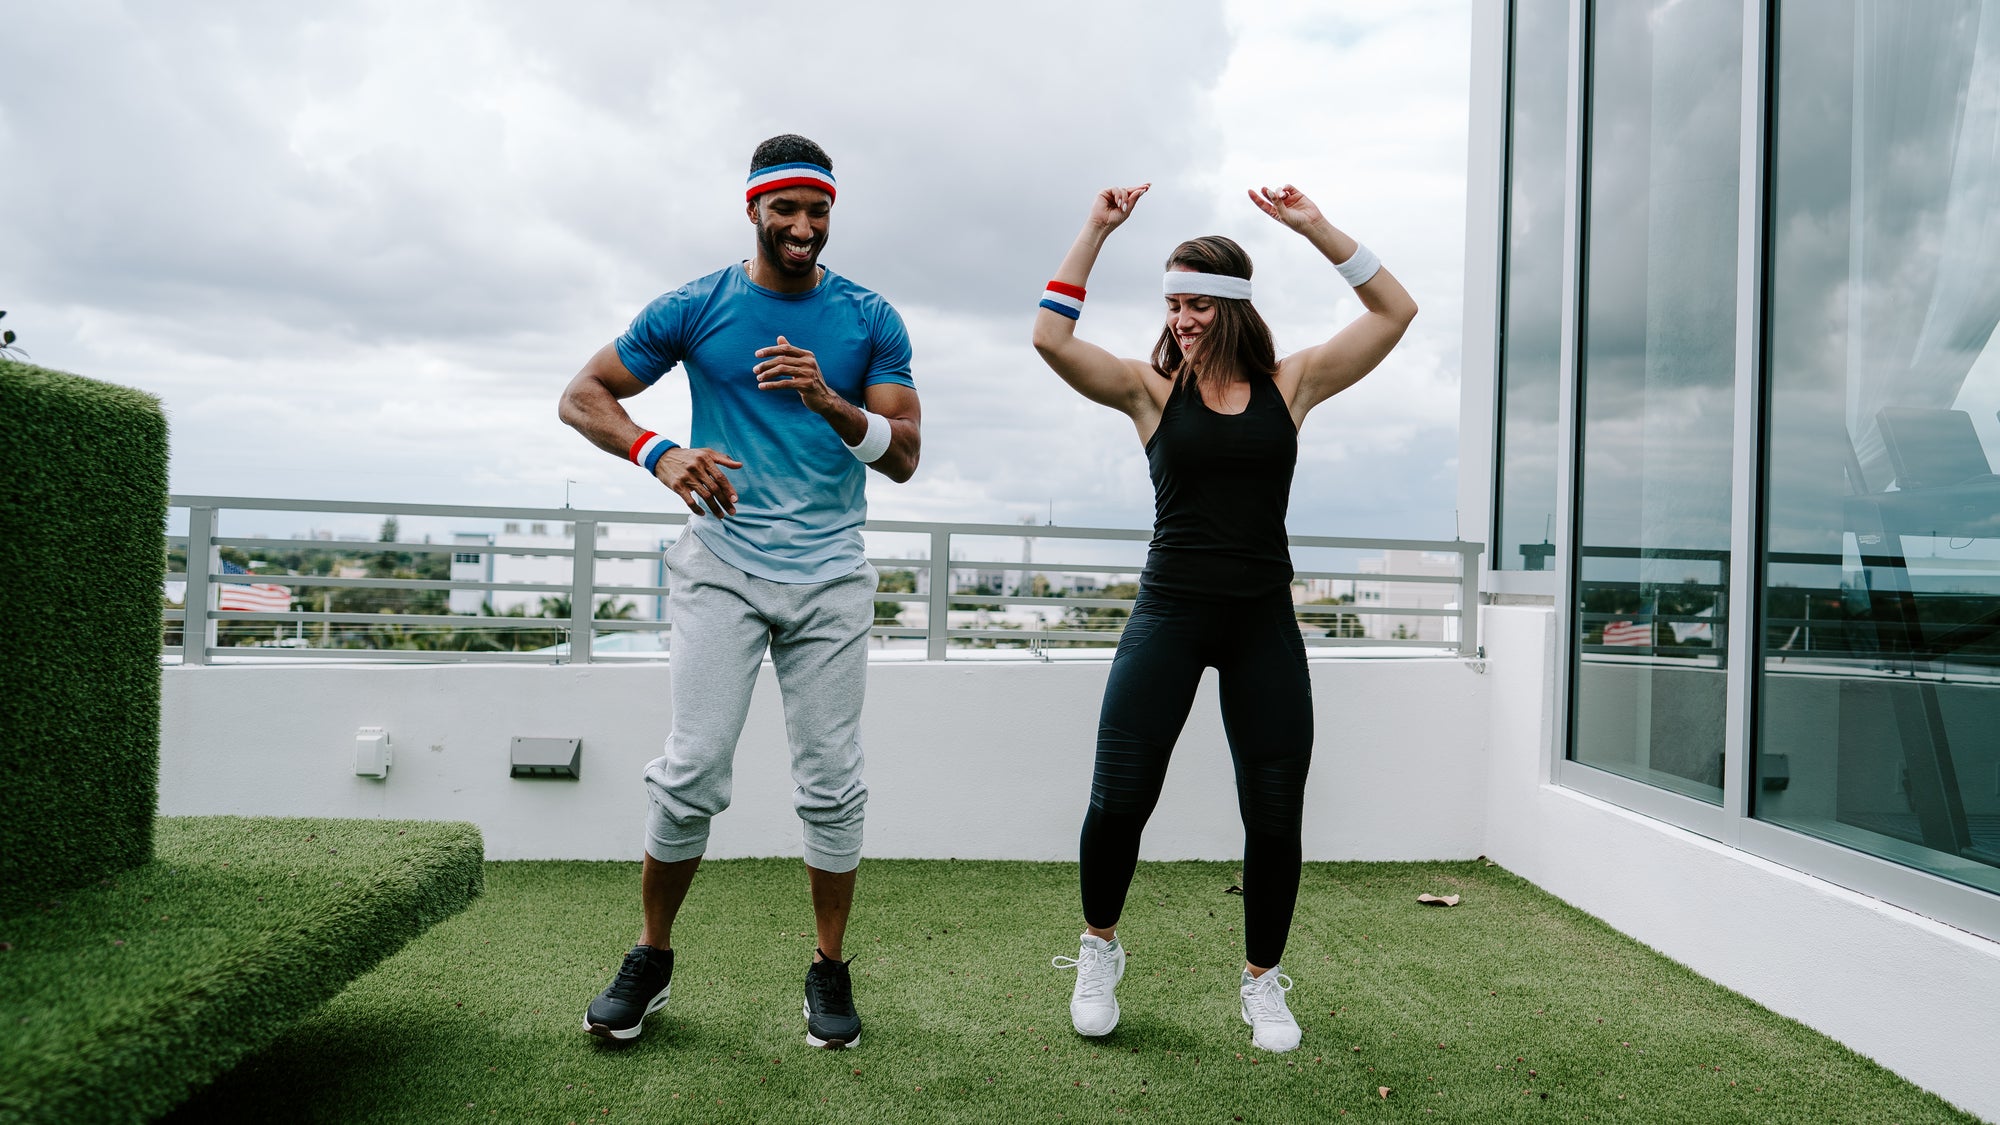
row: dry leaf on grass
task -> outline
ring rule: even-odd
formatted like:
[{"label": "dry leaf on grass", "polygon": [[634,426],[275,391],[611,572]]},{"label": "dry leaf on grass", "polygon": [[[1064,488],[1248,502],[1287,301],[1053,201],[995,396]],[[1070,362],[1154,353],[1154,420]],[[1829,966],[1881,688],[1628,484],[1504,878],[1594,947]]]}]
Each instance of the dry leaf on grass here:
[{"label": "dry leaf on grass", "polygon": [[1417,900],[1420,904],[1435,906],[1443,906],[1448,907],[1457,905],[1461,898],[1456,894],[1437,896],[1426,893],[1418,895]]},{"label": "dry leaf on grass", "polygon": [[1241,886],[1235,885],[1230,885],[1224,889],[1223,894],[1242,896],[1244,892]]},{"label": "dry leaf on grass", "polygon": [[1384,1086],[1380,1086],[1378,1089],[1378,1096],[1383,1099],[1387,1098],[1391,1092],[1391,1088]]}]

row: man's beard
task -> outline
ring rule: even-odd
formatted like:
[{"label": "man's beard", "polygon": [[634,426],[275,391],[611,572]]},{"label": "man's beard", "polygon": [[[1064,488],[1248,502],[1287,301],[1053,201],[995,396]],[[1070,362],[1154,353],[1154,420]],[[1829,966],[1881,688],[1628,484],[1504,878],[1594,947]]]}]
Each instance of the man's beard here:
[{"label": "man's beard", "polygon": [[802,276],[817,268],[817,259],[825,243],[825,235],[813,239],[811,256],[802,264],[794,264],[787,259],[784,253],[781,235],[775,228],[760,226],[758,240],[760,252],[767,264],[783,274],[795,276]]}]

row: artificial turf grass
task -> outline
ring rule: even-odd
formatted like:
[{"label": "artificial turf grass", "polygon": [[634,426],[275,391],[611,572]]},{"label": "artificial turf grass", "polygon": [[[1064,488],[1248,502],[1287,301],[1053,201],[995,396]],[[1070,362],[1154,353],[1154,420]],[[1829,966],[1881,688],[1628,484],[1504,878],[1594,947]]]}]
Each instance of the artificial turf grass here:
[{"label": "artificial turf grass", "polygon": [[0,359],[0,529],[0,743],[0,851],[8,868],[0,882],[0,914],[147,860],[157,797],[161,605],[168,484],[167,424],[157,398],[137,390]]},{"label": "artificial turf grass", "polygon": [[158,1115],[288,1027],[428,927],[465,907],[484,884],[483,847],[477,827],[463,823],[177,816],[158,820],[154,860],[0,921],[0,1083],[0,1121],[140,1121]]},{"label": "artificial turf grass", "polygon": [[[183,1107],[173,1121],[974,1121],[1049,1120],[1356,1121],[1965,1122],[1974,1120],[1834,1042],[1712,984],[1499,869],[1477,863],[1308,864],[1286,968],[1305,1041],[1288,1056],[1253,1051],[1237,1010],[1241,915],[1233,864],[1142,864],[1120,932],[1130,951],[1119,1030],[1099,1041],[1074,1036],[1066,1012],[1071,976],[1048,967],[1052,954],[1074,954],[1079,925],[1074,865],[937,861],[865,862],[848,947],[864,1029],[860,1049],[834,1053],[805,1047],[799,996],[813,942],[803,874],[796,859],[705,864],[677,927],[674,997],[634,1044],[613,1047],[580,1032],[581,1014],[634,938],[638,873],[636,864],[491,863],[486,895],[468,911],[436,928]],[[1424,891],[1462,893],[1455,909],[1417,906]]]}]

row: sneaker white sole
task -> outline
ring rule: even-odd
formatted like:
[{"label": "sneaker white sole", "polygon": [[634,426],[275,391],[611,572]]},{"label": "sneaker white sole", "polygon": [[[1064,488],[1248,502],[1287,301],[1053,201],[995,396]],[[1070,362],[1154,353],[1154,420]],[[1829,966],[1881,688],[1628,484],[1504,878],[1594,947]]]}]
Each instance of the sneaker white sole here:
[{"label": "sneaker white sole", "polygon": [[1116,1029],[1121,1013],[1114,1003],[1109,1024],[1098,1030],[1088,1030],[1078,1019],[1073,1009],[1072,1022],[1074,1030],[1081,1036],[1096,1038],[1106,1036]]},{"label": "sneaker white sole", "polygon": [[[849,1040],[827,1039],[822,1039],[814,1035],[809,1024],[806,1034],[806,1043],[814,1048],[833,1049],[850,1049],[858,1047],[860,1039],[859,1031]],[[802,1002],[802,1013],[809,1021],[810,1017],[809,1005]]]},{"label": "sneaker white sole", "polygon": [[668,1001],[671,986],[669,984],[649,1003],[639,1019],[629,1028],[620,1029],[599,1023],[594,1023],[588,1018],[588,1009],[581,1028],[587,1033],[599,1037],[623,1041],[638,1037],[642,1031],[644,1018],[665,1006]]},{"label": "sneaker white sole", "polygon": [[1258,1041],[1256,1035],[1256,1026],[1247,1011],[1239,1011],[1241,1016],[1246,1024],[1252,1028],[1253,1034],[1252,1045],[1258,1049],[1268,1051],[1272,1053],[1284,1053],[1296,1049],[1300,1043],[1296,1038],[1291,1044],[1283,1046],[1268,1046]]}]

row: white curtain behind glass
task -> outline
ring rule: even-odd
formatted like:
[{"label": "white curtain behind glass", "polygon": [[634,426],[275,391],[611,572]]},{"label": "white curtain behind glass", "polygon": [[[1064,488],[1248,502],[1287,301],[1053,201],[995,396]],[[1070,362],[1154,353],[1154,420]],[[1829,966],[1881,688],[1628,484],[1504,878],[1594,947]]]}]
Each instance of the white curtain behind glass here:
[{"label": "white curtain behind glass", "polygon": [[1856,23],[1850,251],[1847,423],[1870,490],[1885,489],[1893,475],[1874,418],[1884,405],[1949,409],[2000,320],[2000,104],[2000,0],[1859,0]]}]

